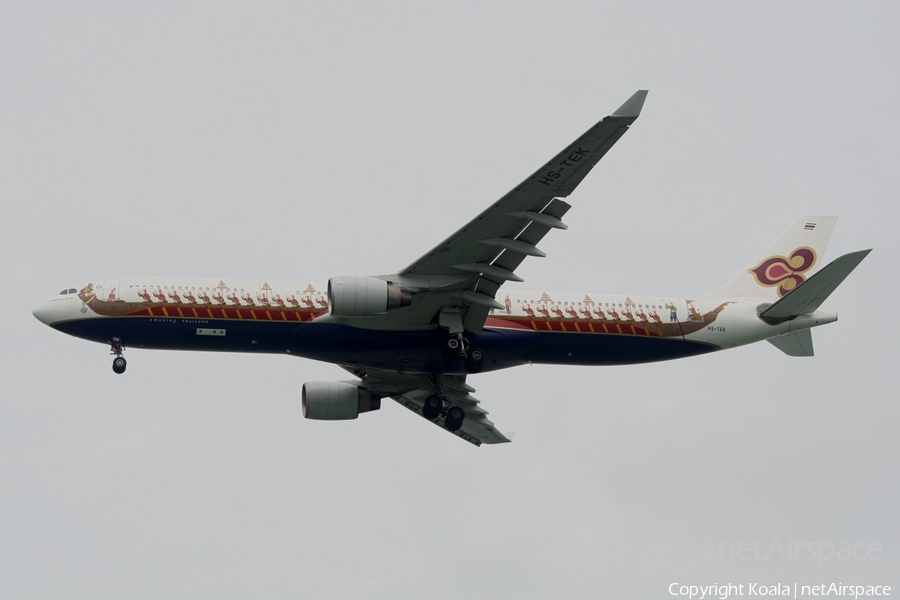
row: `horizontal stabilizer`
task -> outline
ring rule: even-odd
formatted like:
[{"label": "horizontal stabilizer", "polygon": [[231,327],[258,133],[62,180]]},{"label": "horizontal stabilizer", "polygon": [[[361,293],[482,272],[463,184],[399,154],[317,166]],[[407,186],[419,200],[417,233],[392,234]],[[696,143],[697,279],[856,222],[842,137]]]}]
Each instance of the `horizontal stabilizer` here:
[{"label": "horizontal stabilizer", "polygon": [[779,321],[789,319],[801,315],[815,312],[827,298],[872,250],[868,249],[847,254],[838,258],[810,277],[785,296],[759,314],[763,319]]},{"label": "horizontal stabilizer", "polygon": [[810,329],[800,329],[766,340],[786,354],[790,356],[800,357],[813,356],[814,352]]}]

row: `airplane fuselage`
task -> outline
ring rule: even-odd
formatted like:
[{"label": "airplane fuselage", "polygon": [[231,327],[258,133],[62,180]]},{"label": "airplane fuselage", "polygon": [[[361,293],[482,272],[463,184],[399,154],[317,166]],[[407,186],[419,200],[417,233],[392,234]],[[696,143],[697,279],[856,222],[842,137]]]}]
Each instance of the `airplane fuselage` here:
[{"label": "airplane fuselage", "polygon": [[[220,280],[167,277],[128,277],[103,280],[66,291],[35,308],[36,317],[57,329],[83,339],[133,348],[287,354],[343,365],[415,373],[466,373],[463,364],[445,360],[440,353],[447,332],[436,325],[419,331],[383,331],[366,328],[365,318],[341,319],[330,316],[325,284],[297,281]],[[687,357],[756,342],[795,329],[811,327],[836,320],[836,315],[825,310],[773,326],[758,318],[759,298],[704,299],[573,293],[553,293],[501,290],[496,298],[505,308],[492,310],[481,333],[471,337],[471,344],[484,350],[488,359],[481,370],[490,371],[526,364],[614,365],[644,363]]]}]

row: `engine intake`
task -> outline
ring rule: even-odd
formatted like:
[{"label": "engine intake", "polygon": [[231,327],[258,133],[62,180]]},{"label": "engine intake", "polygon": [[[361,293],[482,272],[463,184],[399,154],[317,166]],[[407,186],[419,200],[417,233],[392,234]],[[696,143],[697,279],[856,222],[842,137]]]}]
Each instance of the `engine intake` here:
[{"label": "engine intake", "polygon": [[345,420],[356,419],[360,413],[379,410],[381,406],[381,397],[373,395],[367,389],[343,382],[326,382],[316,381],[305,383],[302,388],[302,411],[305,418],[316,420]]},{"label": "engine intake", "polygon": [[374,277],[362,277],[344,276],[329,278],[327,291],[330,315],[338,317],[372,317],[384,314],[389,310],[411,305],[412,292],[397,285]]}]

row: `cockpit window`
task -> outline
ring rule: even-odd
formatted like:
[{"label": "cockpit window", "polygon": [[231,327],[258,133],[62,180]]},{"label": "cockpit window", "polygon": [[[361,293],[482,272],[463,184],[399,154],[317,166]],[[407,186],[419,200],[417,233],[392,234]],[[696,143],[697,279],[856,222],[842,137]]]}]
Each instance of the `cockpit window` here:
[{"label": "cockpit window", "polygon": [[65,289],[61,291],[59,295],[65,295],[69,293],[68,289]]},{"label": "cockpit window", "polygon": [[69,294],[73,294],[77,292],[76,288],[70,288],[68,291]]},{"label": "cockpit window", "polygon": [[59,295],[62,295],[73,294],[77,292],[77,288],[68,288],[70,289],[65,289],[60,292]]}]

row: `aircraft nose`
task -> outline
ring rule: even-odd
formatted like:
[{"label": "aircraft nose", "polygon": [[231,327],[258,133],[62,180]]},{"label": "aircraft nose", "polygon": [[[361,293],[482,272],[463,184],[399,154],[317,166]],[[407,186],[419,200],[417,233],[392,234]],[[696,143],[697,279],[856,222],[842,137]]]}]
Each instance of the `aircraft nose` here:
[{"label": "aircraft nose", "polygon": [[33,312],[34,317],[46,325],[50,326],[52,322],[51,318],[52,318],[49,299],[34,307]]}]

